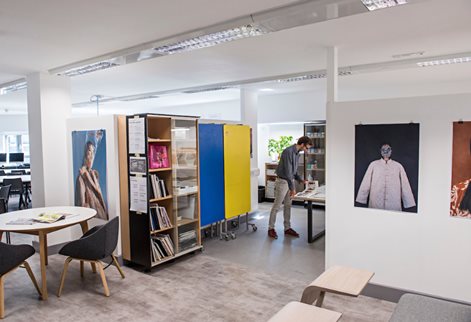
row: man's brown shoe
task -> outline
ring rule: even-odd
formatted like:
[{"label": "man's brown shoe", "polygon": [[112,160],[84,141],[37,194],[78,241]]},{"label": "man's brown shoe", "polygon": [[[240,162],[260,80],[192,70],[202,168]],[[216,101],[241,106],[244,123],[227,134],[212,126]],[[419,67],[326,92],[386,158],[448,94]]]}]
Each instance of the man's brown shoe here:
[{"label": "man's brown shoe", "polygon": [[268,236],[272,238],[277,239],[278,237],[277,233],[276,233],[275,229],[269,229],[268,232]]},{"label": "man's brown shoe", "polygon": [[290,228],[284,231],[285,235],[291,235],[289,236],[299,237],[299,234],[294,230]]}]

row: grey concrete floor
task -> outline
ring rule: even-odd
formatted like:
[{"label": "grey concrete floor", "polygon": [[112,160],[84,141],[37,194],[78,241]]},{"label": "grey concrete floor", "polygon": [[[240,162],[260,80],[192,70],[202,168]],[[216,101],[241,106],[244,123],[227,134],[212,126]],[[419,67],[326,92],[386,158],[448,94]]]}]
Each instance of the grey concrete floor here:
[{"label": "grey concrete floor", "polygon": [[[240,229],[236,231],[237,239],[227,241],[216,238],[204,239],[204,254],[250,267],[254,269],[308,282],[312,281],[324,271],[325,261],[325,236],[310,244],[307,241],[307,210],[301,206],[292,206],[291,226],[300,234],[300,239],[283,235],[283,215],[282,210],[278,213],[276,225],[278,236],[277,240],[272,239],[267,236],[269,214],[272,203],[265,202],[259,204],[259,209],[257,213],[253,214],[251,222],[257,224],[258,230],[254,233],[251,228],[247,231],[243,218]],[[325,225],[325,212],[323,208],[314,208],[314,227]]]}]

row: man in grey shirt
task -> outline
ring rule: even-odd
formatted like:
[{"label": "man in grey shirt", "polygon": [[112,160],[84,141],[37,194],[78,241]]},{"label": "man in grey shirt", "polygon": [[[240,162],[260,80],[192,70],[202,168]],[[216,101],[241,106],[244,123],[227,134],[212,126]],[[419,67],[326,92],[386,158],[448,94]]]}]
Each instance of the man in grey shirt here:
[{"label": "man in grey shirt", "polygon": [[281,204],[284,203],[284,229],[285,235],[299,237],[299,234],[291,228],[290,220],[292,199],[296,193],[294,182],[294,180],[301,182],[303,181],[297,172],[298,168],[299,154],[301,150],[305,152],[313,145],[311,140],[308,136],[304,136],[299,138],[297,143],[287,148],[282,152],[278,166],[276,170],[277,178],[275,182],[275,200],[270,214],[268,236],[275,239],[278,238],[275,228],[276,217],[277,213],[281,207]]}]

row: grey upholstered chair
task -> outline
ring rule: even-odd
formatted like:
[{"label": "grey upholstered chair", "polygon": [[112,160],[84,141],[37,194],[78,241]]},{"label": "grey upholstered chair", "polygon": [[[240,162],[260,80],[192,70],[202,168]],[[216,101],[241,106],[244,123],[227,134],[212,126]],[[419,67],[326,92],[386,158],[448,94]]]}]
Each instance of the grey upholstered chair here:
[{"label": "grey upholstered chair", "polygon": [[116,266],[122,278],[125,278],[124,274],[116,258],[113,253],[117,245],[119,225],[119,217],[115,217],[104,225],[94,227],[84,234],[80,239],[70,242],[63,246],[59,252],[60,255],[68,256],[64,264],[64,268],[62,273],[61,280],[57,296],[60,297],[68,268],[69,263],[74,259],[79,260],[81,276],[83,276],[84,261],[91,262],[92,266],[96,265],[100,274],[104,288],[105,297],[110,295],[102,263],[100,261],[108,257],[111,257],[112,261]]},{"label": "grey upholstered chair", "polygon": [[33,283],[39,295],[42,296],[37,282],[32,271],[30,266],[26,261],[26,259],[32,256],[35,252],[34,248],[29,245],[10,245],[0,242],[0,318],[4,318],[5,311],[4,304],[4,280],[6,275],[22,265],[26,268],[27,272]]}]

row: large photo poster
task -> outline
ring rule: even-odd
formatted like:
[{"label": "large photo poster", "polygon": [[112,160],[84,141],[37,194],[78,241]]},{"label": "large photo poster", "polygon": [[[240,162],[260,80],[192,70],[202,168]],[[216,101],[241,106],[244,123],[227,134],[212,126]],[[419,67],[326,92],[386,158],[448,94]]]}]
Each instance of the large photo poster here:
[{"label": "large photo poster", "polygon": [[453,122],[453,145],[452,168],[451,196],[450,215],[454,217],[471,218],[471,134],[471,122]]},{"label": "large photo poster", "polygon": [[411,124],[391,124],[357,125],[355,129],[355,180],[354,203],[356,207],[363,207],[393,211],[417,213],[418,197],[419,136],[419,124],[409,123]]},{"label": "large photo poster", "polygon": [[75,206],[94,208],[97,212],[96,218],[108,220],[107,193],[107,172],[106,149],[106,133],[104,129],[98,130],[74,131],[72,133],[73,167]]}]

